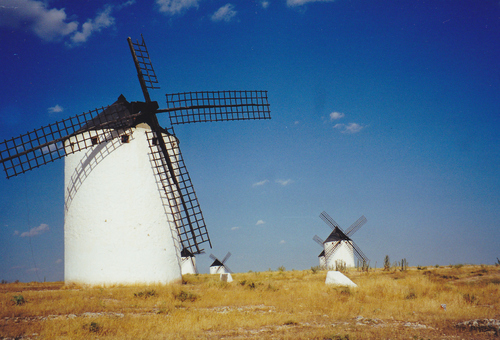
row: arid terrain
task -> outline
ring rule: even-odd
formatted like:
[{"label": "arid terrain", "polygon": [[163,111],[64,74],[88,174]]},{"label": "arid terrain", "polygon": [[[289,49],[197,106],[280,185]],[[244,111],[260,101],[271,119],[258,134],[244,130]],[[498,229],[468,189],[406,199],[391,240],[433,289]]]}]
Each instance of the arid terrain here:
[{"label": "arid terrain", "polygon": [[221,282],[218,275],[185,275],[182,283],[168,285],[142,286],[85,287],[58,282],[42,283],[5,283],[0,286],[0,339],[245,339],[249,338],[262,339],[498,339],[500,323],[500,266],[451,265],[447,266],[397,268],[360,270],[348,269],[344,274],[359,286],[351,288],[325,284],[326,272],[315,268],[302,271],[286,271],[283,267],[276,271],[240,273],[233,274],[233,283]]}]

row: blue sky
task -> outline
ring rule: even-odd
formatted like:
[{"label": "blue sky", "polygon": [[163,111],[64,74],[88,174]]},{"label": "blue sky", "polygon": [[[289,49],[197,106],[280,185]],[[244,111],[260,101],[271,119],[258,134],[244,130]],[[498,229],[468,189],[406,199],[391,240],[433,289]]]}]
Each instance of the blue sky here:
[{"label": "blue sky", "polygon": [[[307,269],[318,264],[317,257],[321,249],[311,238],[316,234],[325,239],[331,231],[318,216],[325,209],[345,230],[363,214],[369,220],[352,238],[378,268],[387,254],[394,261],[406,258],[410,265],[493,264],[499,256],[500,221],[500,3],[495,0],[366,1],[358,0],[315,1],[307,0],[234,1],[228,0],[70,1],[0,0],[0,80],[0,139],[6,139],[50,123],[114,102],[121,93],[130,101],[143,100],[126,40],[144,35],[161,88],[150,94],[164,108],[164,94],[188,91],[257,89],[268,90],[272,120],[179,125],[175,130],[214,245],[198,258],[200,272],[208,272],[210,252],[221,258],[229,251],[233,254],[227,263],[235,272],[260,271],[272,268]],[[63,280],[63,223],[64,215],[63,160],[10,179],[0,178],[0,280]],[[161,124],[168,126],[167,117],[159,117]]]}]

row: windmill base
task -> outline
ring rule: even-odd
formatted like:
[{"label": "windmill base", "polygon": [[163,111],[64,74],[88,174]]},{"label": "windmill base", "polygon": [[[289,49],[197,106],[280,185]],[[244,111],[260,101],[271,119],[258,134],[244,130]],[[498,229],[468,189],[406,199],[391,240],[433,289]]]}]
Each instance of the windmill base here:
[{"label": "windmill base", "polygon": [[356,287],[358,286],[347,277],[345,275],[338,271],[329,271],[328,270],[326,279],[325,284],[329,284],[336,285],[352,287]]}]

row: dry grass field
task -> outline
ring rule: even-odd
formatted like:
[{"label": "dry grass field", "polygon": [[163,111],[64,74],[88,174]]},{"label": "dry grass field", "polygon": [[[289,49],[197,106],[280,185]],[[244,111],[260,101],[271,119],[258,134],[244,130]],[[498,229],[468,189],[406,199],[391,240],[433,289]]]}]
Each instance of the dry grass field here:
[{"label": "dry grass field", "polygon": [[444,267],[410,268],[406,271],[377,269],[364,272],[352,269],[345,274],[359,286],[354,288],[325,285],[326,271],[315,270],[254,272],[233,274],[233,283],[220,282],[218,275],[185,275],[182,283],[169,285],[94,287],[66,286],[62,282],[44,283],[9,283],[0,285],[0,339],[248,339],[499,339],[493,328],[487,329],[456,326],[462,322],[477,319],[500,319],[500,266],[482,266],[456,265]]}]

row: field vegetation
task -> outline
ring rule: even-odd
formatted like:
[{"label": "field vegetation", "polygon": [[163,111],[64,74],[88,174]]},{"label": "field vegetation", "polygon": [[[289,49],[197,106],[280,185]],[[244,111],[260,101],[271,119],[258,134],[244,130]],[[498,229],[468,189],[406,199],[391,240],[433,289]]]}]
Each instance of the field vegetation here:
[{"label": "field vegetation", "polygon": [[316,268],[300,271],[288,271],[283,268],[276,271],[241,273],[233,274],[233,283],[221,282],[218,275],[185,275],[182,283],[166,285],[135,286],[86,287],[55,282],[49,283],[5,283],[0,285],[0,338],[7,339],[191,339],[195,338],[220,339],[429,339],[499,339],[494,329],[474,329],[457,327],[461,322],[477,319],[500,319],[500,266],[475,266],[465,265],[422,267],[400,267],[360,270],[348,268],[345,273],[358,287],[350,288],[325,284],[326,271]]}]

